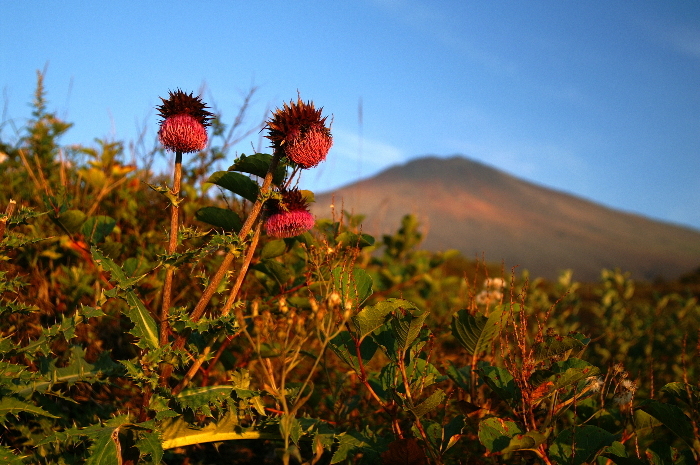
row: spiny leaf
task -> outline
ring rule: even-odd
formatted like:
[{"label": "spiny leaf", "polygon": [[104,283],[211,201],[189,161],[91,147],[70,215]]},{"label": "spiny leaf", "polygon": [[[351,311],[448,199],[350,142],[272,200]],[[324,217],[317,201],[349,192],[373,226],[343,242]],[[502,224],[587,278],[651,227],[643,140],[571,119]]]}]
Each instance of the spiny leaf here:
[{"label": "spiny leaf", "polygon": [[216,442],[229,440],[252,439],[279,439],[279,434],[264,433],[250,429],[244,429],[239,426],[236,418],[234,418],[232,413],[228,412],[222,419],[215,423],[211,423],[202,428],[190,425],[180,417],[175,419],[166,420],[161,428],[162,434],[162,446],[163,450],[208,442]]},{"label": "spiny leaf", "polygon": [[24,402],[13,397],[3,397],[0,401],[0,420],[4,419],[5,416],[9,414],[17,416],[20,413],[26,413],[53,418],[60,418],[55,416],[38,406]]}]

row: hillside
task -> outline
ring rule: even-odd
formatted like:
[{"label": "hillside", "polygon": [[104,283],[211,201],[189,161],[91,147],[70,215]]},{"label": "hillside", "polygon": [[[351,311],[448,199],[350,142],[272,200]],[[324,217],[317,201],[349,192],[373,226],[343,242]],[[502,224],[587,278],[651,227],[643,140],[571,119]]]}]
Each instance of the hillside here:
[{"label": "hillside", "polygon": [[459,249],[466,257],[484,257],[489,262],[504,262],[507,270],[514,266],[529,270],[533,275],[554,278],[562,269],[573,269],[575,279],[586,281],[598,280],[602,268],[620,268],[631,273],[634,279],[652,280],[656,278],[673,279],[700,266],[700,232],[613,209],[567,194],[530,183],[480,163],[457,156],[450,158],[427,157],[413,160],[404,165],[392,167],[371,178],[317,196],[313,211],[319,217],[329,217],[333,195],[338,209],[342,204],[346,210],[366,215],[363,230],[378,237],[396,230],[404,214],[413,213],[421,220],[425,237],[422,247],[429,250]]}]

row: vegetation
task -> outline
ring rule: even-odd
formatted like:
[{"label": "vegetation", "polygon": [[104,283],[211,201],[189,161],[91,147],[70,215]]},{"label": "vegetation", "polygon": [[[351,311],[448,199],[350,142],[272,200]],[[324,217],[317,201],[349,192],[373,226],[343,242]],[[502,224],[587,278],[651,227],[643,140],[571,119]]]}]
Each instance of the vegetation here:
[{"label": "vegetation", "polygon": [[[11,142],[0,132],[0,204],[8,208],[0,217],[0,456],[7,464],[193,464],[234,463],[375,464],[540,463],[691,464],[700,458],[700,339],[700,280],[696,274],[670,283],[635,283],[620,270],[603,270],[599,283],[576,283],[565,273],[554,283],[466,259],[455,252],[420,252],[421,231],[414,217],[406,216],[397,232],[377,240],[361,231],[361,217],[338,212],[317,221],[314,229],[288,238],[264,234],[265,204],[271,201],[280,215],[294,175],[321,160],[296,162],[285,155],[284,120],[275,112],[273,154],[239,155],[226,171],[217,171],[241,125],[226,126],[221,115],[213,113],[207,147],[175,163],[182,187],[150,171],[155,156],[171,156],[160,147],[142,154],[137,165],[126,163],[123,143],[97,140],[95,147],[59,145],[61,136],[72,127],[47,109],[40,73],[32,117]],[[330,134],[316,127],[312,136],[329,146]],[[296,204],[309,201],[313,194],[303,191]]]}]

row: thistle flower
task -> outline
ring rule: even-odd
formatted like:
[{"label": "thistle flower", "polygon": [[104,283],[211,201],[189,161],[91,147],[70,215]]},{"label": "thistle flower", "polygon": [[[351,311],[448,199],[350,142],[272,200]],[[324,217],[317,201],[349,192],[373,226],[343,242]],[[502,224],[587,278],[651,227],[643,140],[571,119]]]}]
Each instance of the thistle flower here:
[{"label": "thistle flower", "polygon": [[282,150],[287,158],[304,169],[313,167],[325,160],[326,156],[332,145],[332,138],[330,130],[325,124],[327,117],[321,117],[322,109],[315,109],[313,102],[304,102],[299,98],[297,102],[284,103],[282,108],[275,111],[271,120],[267,121],[268,134],[266,137],[272,141],[273,149]]},{"label": "thistle flower", "polygon": [[298,189],[282,190],[282,199],[271,199],[267,201],[266,205],[268,216],[265,222],[265,228],[268,235],[277,238],[289,238],[304,233],[313,227],[315,223],[314,216],[308,211],[308,204],[301,193]]},{"label": "thistle flower", "polygon": [[186,153],[199,151],[205,149],[207,142],[207,135],[206,126],[210,125],[210,120],[214,115],[206,110],[207,105],[203,103],[200,97],[194,97],[192,93],[188,94],[179,89],[174,92],[170,91],[168,100],[161,98],[163,103],[156,108],[163,119],[160,123],[160,129],[158,133],[159,139],[165,148],[171,151]]}]

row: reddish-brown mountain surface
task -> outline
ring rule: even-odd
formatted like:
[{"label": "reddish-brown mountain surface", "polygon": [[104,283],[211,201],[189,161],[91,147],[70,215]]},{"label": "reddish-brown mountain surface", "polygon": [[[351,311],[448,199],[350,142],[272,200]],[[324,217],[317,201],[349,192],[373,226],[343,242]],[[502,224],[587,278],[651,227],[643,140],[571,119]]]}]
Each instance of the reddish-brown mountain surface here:
[{"label": "reddish-brown mountain surface", "polygon": [[566,268],[574,270],[574,279],[586,281],[597,280],[603,268],[617,268],[631,272],[633,278],[648,280],[658,278],[673,279],[700,266],[700,232],[695,230],[616,210],[567,194],[530,183],[466,158],[457,156],[450,158],[424,157],[386,170],[373,177],[317,196],[313,211],[318,217],[329,217],[333,197],[336,208],[366,215],[362,230],[379,238],[384,234],[396,231],[403,215],[414,213],[421,222],[425,236],[422,248],[429,250],[459,249],[466,257],[484,257],[489,262],[504,262],[507,270],[516,265],[521,269],[529,269],[532,275],[553,278]]}]

